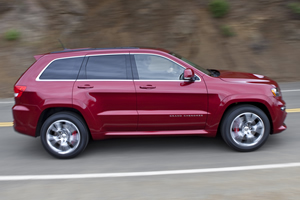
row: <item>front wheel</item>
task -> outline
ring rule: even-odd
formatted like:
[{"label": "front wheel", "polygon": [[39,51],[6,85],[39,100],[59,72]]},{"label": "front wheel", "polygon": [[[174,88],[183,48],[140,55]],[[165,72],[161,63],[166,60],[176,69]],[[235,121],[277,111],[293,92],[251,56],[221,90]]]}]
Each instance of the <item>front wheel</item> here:
[{"label": "front wheel", "polygon": [[261,147],[266,141],[270,133],[270,123],[268,118],[262,110],[257,107],[250,105],[241,105],[230,109],[227,111],[223,118],[221,126],[221,135],[224,140],[228,145],[236,150],[245,152],[249,151],[253,151]]},{"label": "front wheel", "polygon": [[53,156],[59,158],[72,158],[78,155],[84,150],[87,145],[89,138],[88,130],[84,122],[81,117],[73,113],[69,112],[60,112],[50,116],[44,123],[41,129],[41,133],[40,134],[42,143],[45,150]]}]

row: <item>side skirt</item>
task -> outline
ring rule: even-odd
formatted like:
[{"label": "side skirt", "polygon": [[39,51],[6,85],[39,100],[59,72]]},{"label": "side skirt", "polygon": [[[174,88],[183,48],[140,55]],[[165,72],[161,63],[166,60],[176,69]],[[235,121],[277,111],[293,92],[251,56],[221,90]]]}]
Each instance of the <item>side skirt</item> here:
[{"label": "side skirt", "polygon": [[92,134],[93,139],[95,140],[99,140],[107,138],[116,137],[127,137],[127,136],[131,137],[150,136],[196,136],[211,137],[215,137],[216,133],[214,132],[209,132],[205,130],[170,130],[166,131],[138,131],[118,132],[108,132],[101,134]]}]

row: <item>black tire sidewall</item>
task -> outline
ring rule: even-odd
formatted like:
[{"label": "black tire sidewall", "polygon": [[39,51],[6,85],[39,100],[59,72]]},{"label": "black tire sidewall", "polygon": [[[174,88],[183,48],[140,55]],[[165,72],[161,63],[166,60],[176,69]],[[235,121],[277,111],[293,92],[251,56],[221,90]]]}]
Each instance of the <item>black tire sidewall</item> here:
[{"label": "black tire sidewall", "polygon": [[[270,133],[271,128],[269,119],[265,113],[260,109],[257,107],[250,105],[243,105],[232,108],[226,112],[222,121],[221,128],[221,133],[222,137],[224,140],[228,145],[236,150],[244,152],[253,151],[261,147],[266,141]],[[238,145],[232,138],[230,134],[230,127],[233,120],[240,114],[244,113],[246,112],[251,112],[259,116],[262,120],[264,124],[265,128],[264,134],[261,140],[256,144],[252,146],[248,147]]]},{"label": "black tire sidewall", "polygon": [[[69,112],[60,112],[50,116],[43,124],[40,133],[41,141],[43,146],[48,153],[57,158],[65,159],[72,158],[77,156],[86,148],[89,138],[89,136],[87,128],[81,117],[73,113]],[[67,120],[71,122],[77,127],[80,132],[80,141],[79,145],[74,151],[67,154],[60,154],[52,150],[49,146],[46,139],[46,134],[49,127],[53,122],[57,121],[58,120]]]}]

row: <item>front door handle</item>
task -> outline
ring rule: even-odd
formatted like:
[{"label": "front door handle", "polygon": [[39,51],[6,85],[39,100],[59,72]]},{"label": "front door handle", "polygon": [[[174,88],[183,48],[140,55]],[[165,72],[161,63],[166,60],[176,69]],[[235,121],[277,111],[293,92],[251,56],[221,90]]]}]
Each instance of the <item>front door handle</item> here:
[{"label": "front door handle", "polygon": [[83,84],[85,85],[76,86],[80,89],[89,89],[95,87],[88,84]]},{"label": "front door handle", "polygon": [[140,86],[140,89],[155,89],[156,87],[157,86],[147,85],[145,86]]}]

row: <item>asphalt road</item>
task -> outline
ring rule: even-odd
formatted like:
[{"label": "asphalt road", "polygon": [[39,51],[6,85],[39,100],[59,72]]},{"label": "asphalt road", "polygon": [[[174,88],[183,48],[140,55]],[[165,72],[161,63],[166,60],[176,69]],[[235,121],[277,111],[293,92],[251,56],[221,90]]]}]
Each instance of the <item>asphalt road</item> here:
[{"label": "asphalt road", "polygon": [[[44,151],[39,138],[34,138],[16,133],[12,127],[0,127],[0,177],[11,175],[53,175],[76,174],[105,173],[136,172],[216,168],[276,164],[295,163],[300,163],[300,141],[299,126],[300,112],[289,113],[286,122],[288,129],[280,134],[270,136],[265,145],[257,151],[249,153],[240,153],[232,150],[219,138],[184,137],[134,138],[113,139],[98,141],[92,141],[87,148],[79,157],[69,160],[63,160],[55,159]],[[168,199],[300,199],[300,167],[290,167],[292,168],[268,169],[222,172],[168,175],[107,178],[99,178],[51,180],[0,181],[0,199],[59,199]],[[280,84],[288,109],[295,108],[300,108],[300,82]],[[13,99],[1,99],[0,104],[0,122],[12,122],[11,109],[13,103],[9,103]]]}]

